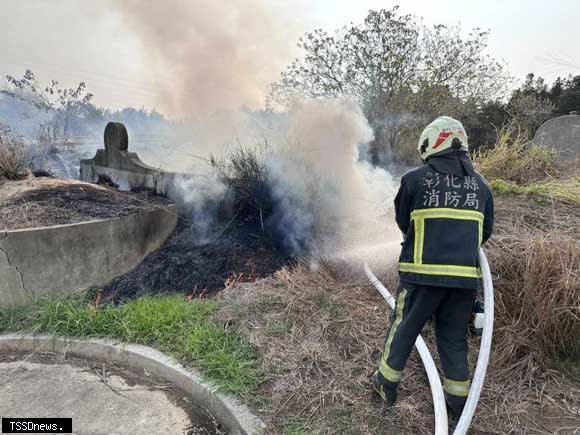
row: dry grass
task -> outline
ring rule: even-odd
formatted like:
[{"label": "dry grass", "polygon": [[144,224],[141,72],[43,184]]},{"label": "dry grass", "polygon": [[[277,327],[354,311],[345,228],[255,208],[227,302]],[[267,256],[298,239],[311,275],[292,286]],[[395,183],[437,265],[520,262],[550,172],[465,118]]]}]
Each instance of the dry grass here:
[{"label": "dry grass", "polygon": [[[259,399],[252,404],[267,423],[269,434],[410,434],[433,433],[434,423],[430,392],[421,362],[414,351],[405,371],[399,401],[393,410],[386,410],[372,393],[368,379],[379,359],[388,322],[389,310],[376,291],[357,275],[349,274],[347,264],[324,265],[314,270],[304,263],[291,268],[280,270],[273,278],[228,289],[222,295],[221,321],[250,338],[261,356],[261,367],[267,378],[256,393]],[[496,317],[493,352],[483,393],[470,433],[476,434],[535,433],[539,434],[572,433],[580,426],[580,387],[558,370],[561,358],[567,357],[573,370],[577,370],[580,347],[580,243],[577,239],[580,209],[566,204],[538,205],[514,198],[498,200],[496,236],[487,251],[495,275]],[[479,338],[471,338],[471,367],[475,367]],[[396,285],[396,274],[392,271],[380,278],[390,289]],[[436,350],[430,325],[423,334],[430,348]]]},{"label": "dry grass", "polygon": [[561,235],[549,234],[525,236],[517,239],[506,239],[495,241],[489,251],[490,259],[494,272],[498,276],[496,284],[499,290],[496,294],[497,316],[497,341],[496,352],[497,364],[505,369],[510,377],[518,378],[525,383],[534,382],[538,372],[544,372],[554,365],[556,358],[580,357],[580,242]]},{"label": "dry grass", "polygon": [[[425,401],[421,392],[426,390],[426,377],[420,374],[402,387],[403,397],[395,409],[388,413],[371,391],[368,379],[376,365],[382,348],[388,317],[385,304],[373,288],[353,285],[348,275],[339,275],[328,267],[323,266],[312,272],[306,264],[299,264],[293,268],[280,270],[273,278],[250,284],[244,284],[221,294],[223,308],[219,318],[225,323],[243,332],[260,351],[262,370],[267,376],[258,393],[264,399],[253,404],[267,421],[267,434],[283,434],[290,428],[296,432],[300,428],[305,433],[328,434],[365,434],[390,433],[396,429],[400,434],[426,434],[434,432],[429,400]],[[414,356],[409,364],[409,373],[421,373],[420,362]]]},{"label": "dry grass", "polygon": [[488,179],[500,179],[510,181],[520,185],[523,185],[543,180],[549,177],[557,177],[560,172],[555,151],[529,142],[522,130],[513,127],[501,129],[498,133],[498,139],[496,145],[491,149],[476,155],[474,159],[477,169]]},{"label": "dry grass", "polygon": [[577,238],[580,228],[580,207],[557,202],[541,205],[527,202],[521,199],[511,198],[497,200],[495,234],[487,250],[495,278],[497,314],[496,319],[496,365],[505,371],[506,378],[520,379],[520,385],[533,383],[538,373],[546,373],[562,357],[578,357],[580,353],[580,243]]},{"label": "dry grass", "polygon": [[220,177],[229,187],[233,202],[232,206],[233,212],[240,220],[248,219],[258,222],[263,226],[264,219],[271,213],[273,206],[273,201],[270,190],[271,181],[264,162],[268,152],[267,145],[250,148],[238,145],[231,153],[220,158],[212,155],[209,161],[210,165],[217,171]]},{"label": "dry grass", "polygon": [[[420,360],[414,351],[405,370],[398,403],[392,410],[387,410],[372,392],[368,377],[375,368],[382,349],[388,318],[388,309],[373,287],[355,285],[348,274],[326,266],[312,272],[307,265],[300,264],[291,269],[282,269],[274,278],[254,283],[246,283],[223,292],[219,317],[223,323],[248,337],[259,351],[261,368],[267,377],[256,393],[256,400],[251,404],[268,424],[267,434],[299,433],[310,434],[433,434],[434,422],[430,391]],[[507,318],[498,318],[493,355],[480,405],[470,433],[476,434],[533,433],[572,433],[561,429],[567,425],[580,425],[580,390],[558,372],[546,368],[545,356],[534,341],[542,334],[564,338],[553,329],[555,324],[538,312],[528,320],[543,319],[536,329],[528,325],[510,324]],[[508,303],[515,311],[517,294],[510,300],[504,293],[510,289],[498,288],[498,316],[506,316]],[[431,350],[435,349],[431,328],[427,326],[424,335]],[[479,339],[471,338],[471,349],[479,348]],[[532,303],[532,291],[525,293],[526,303]],[[471,351],[471,363],[474,368],[477,352]],[[527,381],[513,374],[526,373]],[[565,301],[553,301],[558,306],[564,306]],[[572,325],[569,334],[577,333]]]},{"label": "dry grass", "polygon": [[0,179],[7,179],[12,180],[17,179],[23,176],[30,165],[30,158],[22,138],[12,133],[9,127],[0,124]]}]

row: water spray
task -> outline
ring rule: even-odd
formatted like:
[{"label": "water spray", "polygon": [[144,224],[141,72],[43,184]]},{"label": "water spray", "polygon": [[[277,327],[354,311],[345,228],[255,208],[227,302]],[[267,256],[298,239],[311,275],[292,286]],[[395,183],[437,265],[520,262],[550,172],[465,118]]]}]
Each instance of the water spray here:
[{"label": "water spray", "polygon": [[[479,259],[482,275],[484,294],[484,317],[482,337],[478,359],[470,391],[463,411],[454,431],[454,435],[462,435],[466,434],[476,409],[482,390],[490,355],[493,331],[494,311],[494,301],[493,286],[488,261],[482,249],[479,249]],[[435,363],[421,335],[418,335],[415,345],[426,369],[433,397],[435,417],[435,435],[448,435],[448,420],[443,389]],[[395,309],[395,299],[374,274],[365,261],[364,267],[367,277],[387,302],[391,308]]]}]

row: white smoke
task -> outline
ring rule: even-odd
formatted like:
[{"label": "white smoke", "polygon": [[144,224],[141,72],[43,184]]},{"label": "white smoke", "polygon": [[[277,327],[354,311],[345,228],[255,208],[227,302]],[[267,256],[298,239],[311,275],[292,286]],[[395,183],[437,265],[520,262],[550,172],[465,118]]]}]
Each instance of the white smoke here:
[{"label": "white smoke", "polygon": [[[359,157],[359,150],[373,139],[373,132],[357,102],[348,98],[322,100],[296,100],[285,114],[246,113],[237,117],[230,114],[214,118],[206,125],[198,121],[190,131],[202,132],[200,148],[193,144],[182,147],[180,154],[197,155],[204,159],[209,152],[228,154],[227,142],[233,150],[242,137],[241,145],[251,148],[258,143],[268,142],[269,147],[262,157],[267,170],[273,203],[273,212],[265,223],[281,241],[286,251],[298,255],[312,255],[316,257],[361,257],[369,247],[400,240],[400,234],[393,224],[392,203],[396,187],[395,181],[389,172],[373,166]],[[199,175],[192,177],[177,177],[175,190],[191,210],[201,237],[212,229],[216,210],[212,205],[226,200],[227,188],[216,172],[200,159],[189,159],[189,171]],[[211,133],[219,129],[219,120],[223,122],[223,129],[229,128],[231,119],[241,120],[235,133]],[[188,159],[179,159],[181,164]]]},{"label": "white smoke", "polygon": [[228,189],[228,187],[215,171],[208,166],[204,169],[200,166],[194,174],[179,174],[173,179],[172,194],[172,198],[178,201],[183,214],[187,215],[193,225],[195,225],[195,230],[192,235],[200,245],[209,241],[210,235],[215,232],[216,217],[219,213]]},{"label": "white smoke", "polygon": [[274,197],[278,200],[279,225],[283,226],[281,233],[286,234],[286,242],[289,248],[298,252],[309,248],[322,256],[339,255],[381,239],[394,240],[400,237],[390,224],[387,216],[394,194],[395,184],[391,175],[386,171],[359,160],[358,149],[373,139],[373,133],[360,107],[354,100],[346,98],[324,100],[304,100],[295,102],[288,112],[286,139],[279,144],[266,162],[274,183]]}]

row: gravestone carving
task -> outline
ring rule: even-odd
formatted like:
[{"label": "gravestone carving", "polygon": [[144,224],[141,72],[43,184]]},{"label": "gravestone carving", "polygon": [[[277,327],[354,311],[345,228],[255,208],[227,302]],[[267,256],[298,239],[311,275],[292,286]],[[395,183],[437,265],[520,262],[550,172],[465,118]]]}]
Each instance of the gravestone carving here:
[{"label": "gravestone carving", "polygon": [[580,155],[580,115],[572,113],[570,115],[562,116],[552,119],[544,123],[537,131],[534,137],[534,142],[554,149],[558,152],[561,158],[567,160],[572,160],[576,158]]},{"label": "gravestone carving", "polygon": [[126,128],[122,123],[108,122],[104,132],[104,149],[98,149],[93,159],[81,159],[80,166],[80,173],[82,181],[96,182],[103,178],[107,178],[118,186],[120,190],[132,190],[140,188],[150,188],[161,194],[166,194],[174,174],[165,172],[142,162],[136,153],[128,151],[129,141]]}]

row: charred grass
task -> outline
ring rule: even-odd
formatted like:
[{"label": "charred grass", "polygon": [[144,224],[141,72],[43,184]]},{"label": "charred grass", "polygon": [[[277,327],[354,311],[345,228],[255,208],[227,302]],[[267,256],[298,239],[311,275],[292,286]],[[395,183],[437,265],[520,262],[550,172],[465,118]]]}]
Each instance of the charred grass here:
[{"label": "charred grass", "polygon": [[225,198],[211,205],[214,209],[202,212],[204,225],[199,224],[194,213],[189,213],[186,206],[182,207],[176,230],[159,250],[149,255],[136,269],[108,284],[99,292],[105,302],[119,303],[146,295],[182,293],[191,298],[206,297],[240,282],[253,281],[270,275],[287,263],[290,255],[281,248],[279,235],[267,224],[273,210],[273,201],[270,190],[270,184],[264,163],[265,149],[238,146],[229,154],[219,158],[212,156],[208,162],[216,172],[219,178],[227,187]]},{"label": "charred grass", "polygon": [[159,295],[180,293],[190,298],[207,297],[216,292],[240,282],[251,281],[270,275],[280,268],[287,260],[285,256],[277,250],[268,237],[252,224],[233,221],[223,221],[218,223],[212,232],[200,237],[193,222],[182,217],[178,222],[176,230],[160,249],[147,256],[139,266],[127,274],[114,280],[103,288],[95,291],[106,303],[120,303],[147,295]]}]

